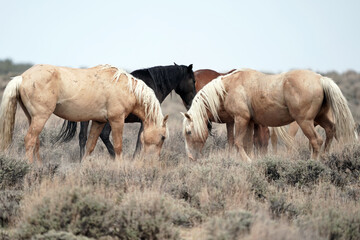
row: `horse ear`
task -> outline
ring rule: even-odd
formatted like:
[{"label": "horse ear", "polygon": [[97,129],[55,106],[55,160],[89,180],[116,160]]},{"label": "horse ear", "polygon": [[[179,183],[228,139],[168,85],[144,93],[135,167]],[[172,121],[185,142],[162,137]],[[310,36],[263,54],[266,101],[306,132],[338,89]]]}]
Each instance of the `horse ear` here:
[{"label": "horse ear", "polygon": [[177,66],[179,66],[175,63],[174,61],[174,65]]},{"label": "horse ear", "polygon": [[186,112],[187,113],[180,112],[184,117],[191,121],[192,121],[191,116]]},{"label": "horse ear", "polygon": [[166,125],[169,115],[166,115],[163,120],[163,126],[167,126]]},{"label": "horse ear", "polygon": [[192,70],[193,68],[193,64],[191,64],[188,66],[188,70]]}]

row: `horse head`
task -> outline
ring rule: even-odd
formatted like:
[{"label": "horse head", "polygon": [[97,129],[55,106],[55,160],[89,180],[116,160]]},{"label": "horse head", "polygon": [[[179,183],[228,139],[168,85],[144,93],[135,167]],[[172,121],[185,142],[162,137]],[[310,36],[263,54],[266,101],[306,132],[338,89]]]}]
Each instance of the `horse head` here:
[{"label": "horse head", "polygon": [[185,146],[187,154],[189,158],[190,159],[194,161],[198,159],[201,155],[201,152],[203,148],[206,141],[206,139],[208,135],[208,131],[206,131],[205,135],[205,139],[198,134],[197,135],[194,129],[194,123],[192,117],[189,113],[180,113],[184,116],[183,127],[183,133],[185,140]]},{"label": "horse head", "polygon": [[145,154],[147,158],[150,157],[150,158],[154,157],[159,158],[161,150],[162,147],[164,142],[168,135],[167,126],[166,126],[168,118],[167,114],[163,119],[162,124],[153,124],[155,123],[146,119],[144,122],[144,131],[140,134],[140,139],[143,145],[142,151],[141,155],[144,156]]},{"label": "horse head", "polygon": [[[190,108],[193,99],[196,94],[195,83],[195,78],[193,70],[193,65],[191,64],[188,66],[182,66],[185,70],[181,79],[175,89],[175,91],[182,99],[187,110]],[[178,65],[174,65],[179,67],[181,67]]]}]

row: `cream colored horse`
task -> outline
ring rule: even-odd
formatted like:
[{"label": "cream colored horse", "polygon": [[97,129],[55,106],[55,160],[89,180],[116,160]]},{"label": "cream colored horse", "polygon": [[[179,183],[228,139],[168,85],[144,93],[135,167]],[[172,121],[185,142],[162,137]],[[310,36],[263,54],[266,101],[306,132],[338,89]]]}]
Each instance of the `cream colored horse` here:
[{"label": "cream colored horse", "polygon": [[[325,129],[326,134],[325,151],[329,150],[330,145],[335,134],[347,141],[352,141],[355,137],[354,130],[355,124],[347,103],[338,86],[330,79],[308,70],[296,70],[281,74],[273,75],[267,75],[251,69],[239,70],[225,76],[221,76],[207,84],[194,98],[191,108],[184,114],[183,131],[185,138],[187,151],[189,158],[196,159],[200,153],[208,136],[207,123],[208,119],[220,121],[225,123],[231,121],[235,122],[235,145],[243,160],[251,161],[249,157],[244,150],[244,140],[246,133],[252,132],[253,123],[274,127],[286,125],[292,122],[296,121],[311,143],[313,151],[312,158],[317,159],[323,141],[313,127],[315,122]],[[327,115],[331,109],[334,121]]]},{"label": "cream colored horse", "polygon": [[145,83],[122,70],[108,65],[102,65],[87,69],[77,69],[47,65],[35,65],[21,75],[11,80],[4,91],[0,109],[0,149],[4,150],[11,144],[14,126],[17,101],[19,102],[28,119],[30,125],[25,138],[26,157],[33,163],[34,154],[40,161],[39,148],[39,135],[49,117],[53,113],[62,118],[72,121],[84,121],[93,120],[86,148],[85,156],[89,155],[94,149],[98,138],[106,122],[109,121],[113,131],[113,140],[117,159],[121,160],[124,119],[131,113],[137,115],[144,123],[144,131],[140,139],[144,145],[143,154],[154,154],[159,155],[163,143],[167,133],[166,125],[167,117],[163,117],[159,103],[153,91]]}]

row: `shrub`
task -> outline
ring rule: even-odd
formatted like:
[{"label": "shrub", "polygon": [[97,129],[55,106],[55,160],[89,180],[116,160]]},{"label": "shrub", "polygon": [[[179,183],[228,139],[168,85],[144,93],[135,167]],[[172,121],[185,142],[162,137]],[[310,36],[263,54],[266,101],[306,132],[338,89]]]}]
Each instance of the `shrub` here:
[{"label": "shrub", "polygon": [[283,159],[265,158],[260,164],[264,169],[265,175],[268,181],[273,182],[280,184],[286,184],[294,186],[310,186],[313,184],[317,183],[321,176],[326,176],[327,172],[327,168],[323,164],[318,161],[309,160],[307,161],[297,160],[299,161],[291,161]]},{"label": "shrub", "polygon": [[336,152],[332,153],[325,158],[325,163],[331,170],[331,182],[335,185],[340,187],[344,187],[349,183],[357,183],[360,178],[360,145],[348,145],[340,152]]},{"label": "shrub", "polygon": [[156,193],[134,193],[136,194],[131,194],[124,199],[124,201],[119,208],[108,216],[106,220],[111,221],[112,226],[110,235],[122,239],[179,239],[179,234],[173,227],[173,222],[177,223],[178,217],[173,218],[174,216],[172,212],[174,209],[170,200]]},{"label": "shrub", "polygon": [[104,225],[105,219],[105,214],[112,210],[113,206],[104,199],[98,196],[92,194],[88,191],[77,189],[66,190],[62,189],[49,196],[45,196],[40,203],[34,206],[30,213],[23,222],[19,226],[18,233],[20,239],[27,239],[38,234],[44,234],[51,230],[60,231],[69,231],[76,235],[82,235],[90,237],[98,238],[107,234],[109,227]]},{"label": "shrub", "polygon": [[36,235],[31,238],[33,240],[89,240],[91,239],[83,236],[77,236],[71,233],[62,231],[56,231],[52,230],[46,233]]},{"label": "shrub", "polygon": [[32,186],[36,186],[41,184],[43,180],[48,179],[53,179],[58,170],[60,163],[53,163],[47,162],[49,163],[38,164],[40,165],[34,164],[31,168],[31,169],[25,177],[25,185],[27,188],[31,188]]},{"label": "shrub", "polygon": [[267,184],[268,184],[264,179],[264,178],[259,176],[259,174],[252,170],[249,170],[248,178],[248,182],[250,183],[251,188],[250,188],[253,192],[256,198],[260,200],[262,200],[266,199],[267,191]]},{"label": "shrub", "polygon": [[117,189],[117,191],[127,192],[132,186],[136,186],[136,188],[145,189],[143,188],[151,187],[154,182],[159,176],[159,169],[155,167],[151,167],[139,168],[132,166],[126,167],[126,169],[120,169],[116,167],[113,161],[108,161],[100,163],[91,164],[88,166],[83,166],[81,172],[82,176],[82,180],[85,184],[92,185],[102,185],[106,187],[112,187]]},{"label": "shrub", "polygon": [[178,239],[179,236],[173,225],[189,227],[201,222],[204,216],[195,209],[191,208],[188,203],[174,199],[169,196],[156,193],[136,193],[125,195],[122,201],[119,205],[115,206],[113,199],[105,199],[97,195],[93,194],[88,190],[74,189],[63,189],[61,190],[55,190],[44,197],[38,203],[28,207],[30,211],[18,226],[17,233],[18,239],[27,239],[36,236],[40,239],[54,239],[55,237],[70,236],[83,236],[96,239],[103,238],[130,239]]},{"label": "shrub", "polygon": [[10,235],[7,231],[0,229],[0,240],[11,240],[12,239]]},{"label": "shrub", "polygon": [[360,239],[360,211],[350,212],[344,213],[344,211],[339,209],[327,209],[323,210],[318,208],[311,216],[307,216],[299,223],[308,228],[312,229],[317,232],[318,232],[319,236],[325,237],[327,239],[331,239],[335,240],[340,239],[347,240]]},{"label": "shrub", "polygon": [[211,219],[208,223],[206,227],[207,233],[206,239],[211,240],[220,239],[224,240],[239,239],[239,237],[250,232],[250,229],[253,222],[253,218],[251,213],[245,211],[241,211],[232,211],[226,212],[224,216],[220,217],[215,217]]},{"label": "shrub", "polygon": [[19,208],[19,203],[22,198],[22,193],[21,191],[7,190],[3,190],[5,191],[0,191],[0,227],[5,227],[10,223],[11,219],[17,215]]},{"label": "shrub", "polygon": [[286,202],[284,197],[282,196],[279,197],[275,196],[271,198],[269,202],[269,208],[272,218],[280,218],[281,216],[285,216],[289,219],[292,219],[298,215],[298,211],[296,207],[293,204],[289,203]]},{"label": "shrub", "polygon": [[183,199],[193,207],[200,210],[203,214],[208,214],[221,211],[225,209],[227,201],[231,200],[231,198],[241,191],[247,191],[245,170],[240,166],[235,166],[229,163],[223,164],[224,161],[230,161],[223,159],[210,158],[199,164],[193,164],[179,165],[176,169],[166,172],[162,177],[161,189],[170,194],[176,198]]},{"label": "shrub", "polygon": [[0,190],[8,189],[13,188],[21,188],[24,177],[27,173],[29,169],[29,165],[23,160],[15,159],[11,157],[4,155],[0,155]]}]

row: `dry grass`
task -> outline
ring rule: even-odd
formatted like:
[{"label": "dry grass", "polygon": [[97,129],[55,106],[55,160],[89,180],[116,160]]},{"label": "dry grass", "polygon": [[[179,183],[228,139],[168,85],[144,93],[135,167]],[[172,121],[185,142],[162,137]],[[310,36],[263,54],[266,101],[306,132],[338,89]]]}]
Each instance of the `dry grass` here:
[{"label": "dry grass", "polygon": [[269,155],[256,158],[251,164],[242,162],[236,154],[227,155],[225,127],[220,125],[214,127],[215,137],[209,138],[204,151],[204,157],[196,163],[186,159],[181,127],[182,118],[178,111],[185,111],[179,98],[174,95],[166,100],[162,106],[164,113],[170,113],[169,125],[170,137],[165,141],[160,163],[130,159],[135,147],[138,124],[127,124],[124,133],[124,162],[120,164],[111,160],[100,140],[91,158],[79,163],[79,149],[77,139],[61,145],[53,145],[53,141],[63,121],[54,116],[47,123],[41,135],[41,155],[44,161],[43,165],[28,166],[23,160],[25,154],[23,140],[27,127],[27,121],[20,109],[17,114],[14,141],[9,152],[0,158],[0,187],[0,239],[26,239],[31,237],[38,239],[198,239],[360,239],[360,233],[360,145],[344,146],[335,143],[331,154],[316,162],[308,160],[309,153],[307,140],[299,134],[296,139],[298,152],[288,152],[281,145],[279,154],[275,156],[269,150]]}]

